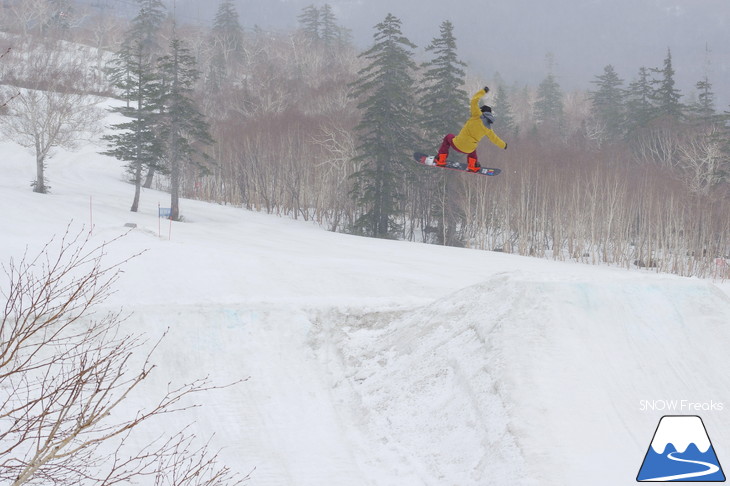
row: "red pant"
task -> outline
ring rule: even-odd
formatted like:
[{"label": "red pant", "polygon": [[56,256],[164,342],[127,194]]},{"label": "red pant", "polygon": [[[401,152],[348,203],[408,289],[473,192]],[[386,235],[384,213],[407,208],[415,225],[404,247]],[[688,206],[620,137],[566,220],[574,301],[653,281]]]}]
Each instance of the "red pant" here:
[{"label": "red pant", "polygon": [[[438,152],[440,154],[446,154],[448,157],[449,149],[452,148],[461,153],[465,153],[460,150],[454,145],[453,140],[456,136],[453,134],[447,134],[444,138],[440,148]],[[467,158],[474,159],[475,162],[479,162],[478,161],[477,153],[476,150],[471,153],[467,154]]]}]

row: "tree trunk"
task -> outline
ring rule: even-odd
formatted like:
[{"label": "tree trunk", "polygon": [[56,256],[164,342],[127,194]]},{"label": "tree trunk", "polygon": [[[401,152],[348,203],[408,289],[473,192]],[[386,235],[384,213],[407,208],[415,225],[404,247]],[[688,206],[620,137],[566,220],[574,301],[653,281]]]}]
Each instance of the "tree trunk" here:
[{"label": "tree trunk", "polygon": [[45,183],[44,170],[44,165],[45,157],[42,153],[37,153],[36,158],[36,166],[37,172],[36,179],[34,185],[34,192],[39,193],[46,194],[47,190]]},{"label": "tree trunk", "polygon": [[155,173],[155,169],[154,167],[150,167],[146,175],[145,181],[143,185],[143,187],[148,189],[151,188],[151,187]]},{"label": "tree trunk", "polygon": [[141,192],[142,165],[142,164],[136,161],[135,166],[135,174],[134,178],[135,190],[133,202],[131,208],[131,212],[137,212],[139,204]]},{"label": "tree trunk", "polygon": [[179,221],[180,216],[179,209],[179,202],[180,170],[180,163],[178,151],[176,144],[176,127],[174,123],[171,128],[170,145],[170,180],[171,202],[171,213],[170,218],[175,221]]}]

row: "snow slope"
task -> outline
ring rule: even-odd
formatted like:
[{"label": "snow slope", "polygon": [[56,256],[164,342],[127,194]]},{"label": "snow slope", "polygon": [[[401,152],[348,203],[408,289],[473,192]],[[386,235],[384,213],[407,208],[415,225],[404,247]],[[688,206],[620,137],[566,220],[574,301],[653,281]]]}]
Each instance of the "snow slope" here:
[{"label": "snow slope", "polygon": [[[143,193],[140,214],[127,211],[133,194],[119,162],[96,153],[101,149],[90,145],[76,152],[59,152],[47,165],[52,194],[35,195],[28,186],[34,175],[33,157],[10,142],[0,143],[0,262],[20,255],[27,246],[33,251],[69,225],[78,230],[93,223],[93,241],[102,242],[125,232],[125,222],[138,225],[108,250],[110,263],[147,250],[129,263],[108,306],[133,313],[125,325],[154,339],[170,329],[155,357],[158,365],[137,404],[171,382],[178,383],[207,375],[220,384],[249,376],[245,383],[197,399],[204,406],[189,413],[201,438],[222,449],[221,460],[245,474],[255,468],[250,484],[272,485],[612,485],[633,483],[660,417],[666,414],[701,414],[721,463],[730,463],[730,377],[726,360],[730,334],[730,291],[727,284],[624,270],[548,261],[495,253],[362,238],[327,232],[309,223],[194,201],[182,201],[183,223],[158,222],[157,205],[167,206],[169,196],[149,189]],[[679,410],[660,410],[666,400],[678,400]],[[173,424],[162,422],[148,432],[150,437]]]}]

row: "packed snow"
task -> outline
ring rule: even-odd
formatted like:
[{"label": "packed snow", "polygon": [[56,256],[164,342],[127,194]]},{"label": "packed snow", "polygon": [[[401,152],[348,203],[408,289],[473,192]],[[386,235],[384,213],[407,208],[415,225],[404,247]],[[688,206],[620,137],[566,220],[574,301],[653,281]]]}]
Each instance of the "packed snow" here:
[{"label": "packed snow", "polygon": [[124,272],[106,306],[131,314],[123,325],[153,342],[170,329],[154,356],[157,367],[129,408],[154,399],[170,382],[178,384],[208,375],[218,385],[248,377],[248,381],[195,398],[203,406],[150,426],[149,437],[191,420],[198,437],[220,451],[220,461],[251,477],[250,484],[312,486],[616,485],[633,483],[662,415],[701,415],[721,463],[730,463],[730,376],[726,360],[730,338],[730,286],[725,282],[659,275],[648,272],[551,261],[490,252],[364,238],[328,232],[311,223],[192,200],[182,200],[183,223],[158,220],[158,205],[169,206],[168,194],[145,189],[139,214],[129,212],[133,193],[120,161],[98,154],[104,147],[91,143],[74,152],[60,151],[47,163],[51,194],[33,194],[34,157],[8,140],[0,145],[0,261],[38,251],[51,237],[62,235],[70,223],[73,231],[90,231],[96,244],[129,232],[107,249],[110,265],[144,250],[123,267]]}]

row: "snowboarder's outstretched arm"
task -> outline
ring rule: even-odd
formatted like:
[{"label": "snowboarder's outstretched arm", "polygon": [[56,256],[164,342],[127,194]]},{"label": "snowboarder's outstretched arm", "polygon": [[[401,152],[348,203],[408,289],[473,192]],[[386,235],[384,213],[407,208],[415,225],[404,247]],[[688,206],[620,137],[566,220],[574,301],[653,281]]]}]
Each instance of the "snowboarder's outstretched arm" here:
[{"label": "snowboarder's outstretched arm", "polygon": [[507,143],[502,140],[494,131],[490,129],[486,129],[486,135],[493,144],[502,149],[506,149],[507,147]]},{"label": "snowboarder's outstretched arm", "polygon": [[479,105],[479,101],[489,92],[489,88],[485,86],[485,87],[476,93],[472,98],[470,104],[471,117],[477,117],[481,116],[481,111]]},{"label": "snowboarder's outstretched arm", "polygon": [[[482,110],[479,106],[479,100],[489,92],[489,88],[485,86],[485,87],[474,95],[471,101],[471,111],[472,117],[479,117],[483,115]],[[491,128],[491,122],[489,125],[484,127],[484,135],[486,135],[493,144],[502,149],[506,149],[507,145]],[[491,113],[491,109],[489,109],[489,113]]]}]

